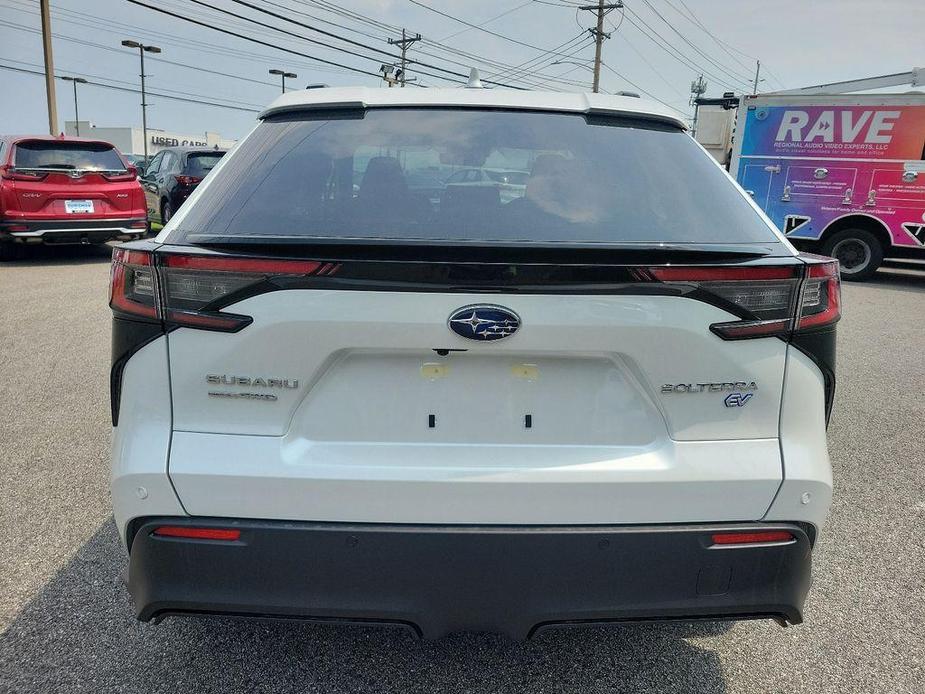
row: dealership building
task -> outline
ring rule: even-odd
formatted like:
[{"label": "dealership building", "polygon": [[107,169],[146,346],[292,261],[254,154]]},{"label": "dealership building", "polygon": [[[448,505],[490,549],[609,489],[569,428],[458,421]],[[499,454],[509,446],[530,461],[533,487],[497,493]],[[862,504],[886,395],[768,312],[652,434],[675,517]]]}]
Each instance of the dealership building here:
[{"label": "dealership building", "polygon": [[[97,127],[91,121],[65,121],[65,134],[69,136],[81,136],[111,142],[121,153],[141,155],[145,150],[144,144],[145,138],[143,129],[139,127]],[[200,134],[181,133],[147,128],[148,154],[153,155],[165,147],[186,146],[226,149],[235,144],[235,140],[226,138],[217,133],[207,131]]]}]

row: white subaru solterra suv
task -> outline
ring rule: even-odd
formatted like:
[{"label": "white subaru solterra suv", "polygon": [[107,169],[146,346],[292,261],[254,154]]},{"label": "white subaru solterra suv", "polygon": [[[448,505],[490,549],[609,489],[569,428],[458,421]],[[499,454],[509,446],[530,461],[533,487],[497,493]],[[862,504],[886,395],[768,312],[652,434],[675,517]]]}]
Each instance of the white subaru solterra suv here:
[{"label": "white subaru solterra suv", "polygon": [[[825,433],[834,391],[835,324],[840,316],[839,269],[831,259],[799,254],[666,108],[629,96],[491,90],[333,88],[285,93],[260,116],[257,127],[216,167],[154,240],[124,244],[113,255],[112,494],[116,523],[129,557],[128,584],[139,620],[175,614],[220,614],[391,623],[432,639],[458,629],[496,631],[520,638],[562,623],[649,619],[764,618],[799,624],[810,583],[811,554],[830,504],[832,482]],[[508,172],[524,185],[463,185],[454,173],[476,170]]]}]

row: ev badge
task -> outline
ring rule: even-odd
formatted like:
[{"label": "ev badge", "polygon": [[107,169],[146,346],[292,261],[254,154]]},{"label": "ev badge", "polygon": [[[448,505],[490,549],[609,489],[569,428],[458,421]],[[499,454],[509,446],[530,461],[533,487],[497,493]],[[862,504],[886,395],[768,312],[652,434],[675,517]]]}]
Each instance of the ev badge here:
[{"label": "ev badge", "polygon": [[753,397],[754,393],[730,393],[724,400],[725,407],[742,407]]}]

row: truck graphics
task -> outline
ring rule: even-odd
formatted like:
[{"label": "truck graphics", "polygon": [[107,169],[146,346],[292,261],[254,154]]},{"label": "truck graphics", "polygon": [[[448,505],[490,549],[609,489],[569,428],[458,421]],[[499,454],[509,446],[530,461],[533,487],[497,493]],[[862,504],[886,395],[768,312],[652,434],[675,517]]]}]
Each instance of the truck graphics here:
[{"label": "truck graphics", "polygon": [[925,249],[925,97],[912,95],[824,96],[770,96],[744,97],[738,113],[736,153],[731,164],[732,174],[791,240],[820,241],[827,232],[855,222],[879,238],[884,256],[903,249]]}]

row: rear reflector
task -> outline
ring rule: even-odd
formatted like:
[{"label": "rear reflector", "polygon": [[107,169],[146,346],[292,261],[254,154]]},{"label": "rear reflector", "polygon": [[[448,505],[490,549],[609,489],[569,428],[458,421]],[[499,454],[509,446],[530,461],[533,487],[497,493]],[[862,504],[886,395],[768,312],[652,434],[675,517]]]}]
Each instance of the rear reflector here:
[{"label": "rear reflector", "polygon": [[202,528],[179,526],[160,526],[153,531],[153,535],[168,537],[208,540],[235,541],[240,539],[241,531],[236,529],[210,528]]},{"label": "rear reflector", "polygon": [[789,542],[795,540],[794,536],[789,531],[781,530],[772,530],[768,531],[716,533],[712,535],[712,542],[716,545],[741,545],[774,543]]}]

